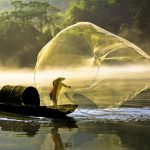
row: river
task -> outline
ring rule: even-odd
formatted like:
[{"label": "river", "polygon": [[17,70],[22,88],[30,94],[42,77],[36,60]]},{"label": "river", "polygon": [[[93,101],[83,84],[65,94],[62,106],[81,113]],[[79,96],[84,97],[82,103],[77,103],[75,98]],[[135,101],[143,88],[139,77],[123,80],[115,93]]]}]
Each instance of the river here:
[{"label": "river", "polygon": [[150,148],[149,137],[150,139],[150,108],[110,108],[108,109],[78,109],[73,113],[68,116],[68,119],[53,119],[40,117],[26,116],[17,115],[5,113],[1,113],[0,118],[0,149],[3,150],[28,150],[90,150],[149,150]]},{"label": "river", "polygon": [[[137,78],[121,79],[102,80],[97,86],[97,88],[93,88],[85,90],[77,90],[69,95],[73,98],[72,102],[78,102],[79,106],[77,110],[73,113],[68,116],[68,119],[54,119],[42,117],[25,116],[8,113],[0,112],[0,150],[68,150],[134,150],[150,150],[150,107],[138,108],[119,108],[117,104],[116,107],[112,107],[114,103],[118,104],[123,97],[128,99],[128,92],[133,92],[134,94],[138,88],[138,93],[144,86],[149,87],[149,73],[142,77],[140,73],[138,78]],[[149,98],[143,95],[140,99]],[[83,100],[85,100],[86,104],[82,104]],[[98,106],[110,106],[108,107],[100,107]],[[96,98],[100,98],[98,102]],[[93,97],[95,100],[91,101]],[[100,93],[101,97],[98,97]],[[90,99],[86,97],[92,97]],[[14,76],[16,79],[16,74]]]}]

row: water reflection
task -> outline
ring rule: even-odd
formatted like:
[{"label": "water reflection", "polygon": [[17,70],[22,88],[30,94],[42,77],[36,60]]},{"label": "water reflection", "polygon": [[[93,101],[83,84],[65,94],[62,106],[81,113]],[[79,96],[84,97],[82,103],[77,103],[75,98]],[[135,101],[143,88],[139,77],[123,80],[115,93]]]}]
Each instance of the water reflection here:
[{"label": "water reflection", "polygon": [[[53,119],[52,122],[52,128],[51,128],[49,133],[47,134],[43,143],[41,146],[41,150],[47,150],[51,149],[58,150],[65,150],[72,147],[72,143],[69,139],[68,137],[67,140],[66,140],[66,136],[64,135],[67,135],[71,133],[71,135],[68,136],[71,136],[72,135],[72,130],[78,128],[76,124],[76,122],[73,118],[69,118],[68,116],[68,118],[64,120],[65,119]],[[66,141],[64,141],[65,139]]]},{"label": "water reflection", "polygon": [[[16,116],[9,114],[11,118],[5,118],[8,116],[7,113],[5,117],[5,115],[1,116],[0,121],[0,149],[3,148],[6,150],[11,148],[12,149],[17,149],[19,150],[23,145],[23,149],[34,149],[34,148],[42,150],[52,149],[57,150],[65,150],[65,148],[72,147],[72,143],[71,142],[63,141],[63,134],[60,130],[64,131],[71,132],[73,128],[78,128],[74,119],[70,117],[63,119],[59,119],[39,118],[34,118],[26,117],[21,118],[21,116]],[[24,140],[21,143],[23,144],[19,144],[20,139]],[[31,139],[30,143],[29,139]]]},{"label": "water reflection", "polygon": [[122,122],[112,123],[96,122],[98,123],[90,122],[85,122],[80,124],[80,128],[76,134],[72,137],[72,138],[77,141],[75,142],[77,147],[86,147],[86,149],[90,150],[90,148],[96,149],[96,150],[100,149],[104,150],[102,149],[113,150],[111,149],[120,150],[125,149],[129,150],[130,149],[140,150],[142,149],[146,150],[150,148],[149,137],[150,139],[150,123],[148,122]]},{"label": "water reflection", "polygon": [[18,132],[18,133],[21,132],[26,133],[27,136],[32,137],[30,136],[35,136],[37,133],[40,127],[40,124],[36,124],[36,123],[34,124],[22,122],[18,122],[6,121],[0,121],[0,123],[1,131],[5,131]]},{"label": "water reflection", "polygon": [[98,149],[105,150],[142,150],[146,150],[150,149],[150,145],[149,141],[150,137],[150,121],[132,121],[126,122],[120,121],[116,122],[92,121],[77,119],[76,122],[73,118],[63,119],[59,119],[37,118],[23,118],[25,119],[18,118],[14,119],[10,118],[4,119],[0,118],[0,149],[4,149],[6,150],[11,149],[20,150],[20,149],[24,150],[28,149],[29,150],[78,150],[82,149],[83,150],[100,150]]}]

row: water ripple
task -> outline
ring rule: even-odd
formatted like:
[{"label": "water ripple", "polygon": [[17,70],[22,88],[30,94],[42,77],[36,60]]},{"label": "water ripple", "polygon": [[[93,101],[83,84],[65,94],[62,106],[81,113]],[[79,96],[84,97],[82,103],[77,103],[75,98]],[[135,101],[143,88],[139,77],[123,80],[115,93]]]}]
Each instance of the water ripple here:
[{"label": "water ripple", "polygon": [[73,113],[68,116],[70,116],[76,119],[83,120],[88,120],[105,121],[114,121],[112,122],[119,121],[143,121],[150,120],[150,108],[119,108],[110,108],[106,109],[78,109]]}]

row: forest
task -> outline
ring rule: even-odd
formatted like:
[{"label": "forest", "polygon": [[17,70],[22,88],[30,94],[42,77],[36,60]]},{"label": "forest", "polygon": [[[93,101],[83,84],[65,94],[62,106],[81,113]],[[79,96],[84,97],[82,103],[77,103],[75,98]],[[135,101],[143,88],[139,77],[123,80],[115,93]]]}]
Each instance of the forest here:
[{"label": "forest", "polygon": [[38,53],[44,45],[52,39],[58,32],[62,30],[68,26],[81,21],[86,21],[91,22],[109,31],[127,39],[137,45],[149,54],[150,54],[150,46],[149,42],[150,38],[150,4],[149,0],[60,0],[42,0],[44,1],[36,0],[0,0],[0,66],[25,67],[34,67],[37,57]]}]

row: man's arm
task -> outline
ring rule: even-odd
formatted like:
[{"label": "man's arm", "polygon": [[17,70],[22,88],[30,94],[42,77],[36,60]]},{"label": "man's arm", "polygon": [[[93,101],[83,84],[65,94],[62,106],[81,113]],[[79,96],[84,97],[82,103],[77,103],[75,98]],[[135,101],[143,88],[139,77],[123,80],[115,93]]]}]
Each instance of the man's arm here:
[{"label": "man's arm", "polygon": [[63,86],[69,88],[70,88],[72,87],[67,85],[63,83],[62,84]]}]

